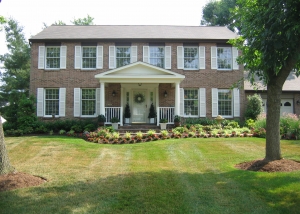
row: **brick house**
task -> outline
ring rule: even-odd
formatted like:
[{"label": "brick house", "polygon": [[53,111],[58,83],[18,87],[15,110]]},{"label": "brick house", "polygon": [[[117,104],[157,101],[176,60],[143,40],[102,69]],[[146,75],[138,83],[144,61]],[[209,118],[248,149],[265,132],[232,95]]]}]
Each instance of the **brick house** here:
[{"label": "brick house", "polygon": [[237,88],[231,89],[232,85],[243,78],[243,66],[236,64],[237,49],[227,43],[229,39],[237,38],[236,34],[224,27],[152,26],[50,26],[30,39],[32,60],[30,78],[30,93],[37,97],[37,116],[42,119],[51,118],[95,118],[100,114],[105,115],[108,124],[111,117],[119,117],[122,126],[125,104],[129,104],[131,112],[129,123],[149,123],[148,113],[152,102],[157,112],[156,124],[160,118],[167,118],[169,125],[173,123],[174,114],[189,118],[207,117],[211,119],[221,114],[225,119],[241,118],[244,112],[245,92]]}]

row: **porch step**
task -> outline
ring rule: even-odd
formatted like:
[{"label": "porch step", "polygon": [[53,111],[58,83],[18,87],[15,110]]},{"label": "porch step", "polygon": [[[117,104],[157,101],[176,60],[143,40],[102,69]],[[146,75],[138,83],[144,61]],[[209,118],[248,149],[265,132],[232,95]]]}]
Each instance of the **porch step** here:
[{"label": "porch step", "polygon": [[155,124],[144,124],[146,123],[140,124],[136,124],[136,123],[134,124],[124,124],[123,126],[119,126],[118,131],[121,133],[130,132],[134,132],[134,133],[139,131],[144,132],[146,132],[151,129],[156,131],[157,133],[160,132],[160,126],[158,126]]}]

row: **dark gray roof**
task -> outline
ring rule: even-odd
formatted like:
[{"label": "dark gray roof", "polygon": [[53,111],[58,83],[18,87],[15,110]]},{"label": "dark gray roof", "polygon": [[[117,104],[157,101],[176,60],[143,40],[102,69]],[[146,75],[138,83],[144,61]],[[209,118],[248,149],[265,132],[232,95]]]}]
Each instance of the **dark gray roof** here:
[{"label": "dark gray roof", "polygon": [[[283,86],[283,91],[300,91],[300,77],[297,77],[295,74],[295,72],[291,72],[287,78]],[[258,80],[258,76],[257,79],[256,83],[255,81],[255,86],[252,86],[248,80],[245,80],[244,83],[244,90],[262,90],[266,90],[267,88],[268,87],[264,86],[262,82]],[[247,73],[245,73],[245,78],[247,75]]]},{"label": "dark gray roof", "polygon": [[65,26],[51,26],[45,29],[41,32],[34,36],[30,39],[31,41],[38,40],[68,39],[137,39],[197,39],[220,40],[224,40],[233,39],[239,36],[225,27],[197,26],[175,26],[153,25],[97,25],[83,26],[67,25]]}]

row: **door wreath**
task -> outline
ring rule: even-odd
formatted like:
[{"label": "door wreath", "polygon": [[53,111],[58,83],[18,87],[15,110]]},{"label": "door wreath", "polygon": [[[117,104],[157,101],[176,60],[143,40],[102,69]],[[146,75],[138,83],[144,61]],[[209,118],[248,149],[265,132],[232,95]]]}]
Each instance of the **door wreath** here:
[{"label": "door wreath", "polygon": [[137,103],[143,103],[145,100],[145,96],[143,94],[139,93],[135,94],[134,98],[134,102]]}]

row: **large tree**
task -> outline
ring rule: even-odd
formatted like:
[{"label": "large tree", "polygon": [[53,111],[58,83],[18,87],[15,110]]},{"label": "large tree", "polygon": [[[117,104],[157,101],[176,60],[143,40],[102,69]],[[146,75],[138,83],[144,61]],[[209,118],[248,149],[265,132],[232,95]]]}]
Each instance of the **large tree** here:
[{"label": "large tree", "polygon": [[280,134],[279,130],[280,126],[280,108],[282,89],[283,85],[291,71],[295,72],[298,76],[300,72],[300,0],[238,0],[239,7],[236,8],[234,12],[235,14],[236,26],[240,27],[240,32],[241,37],[233,42],[243,53],[238,59],[239,63],[245,64],[245,69],[249,70],[249,77],[252,83],[255,81],[254,77],[259,76],[267,86],[267,106],[268,112],[267,116],[266,141],[266,151],[265,160],[269,161],[281,159],[282,158],[280,146]]},{"label": "large tree", "polygon": [[73,21],[71,21],[72,24],[77,25],[94,25],[93,21],[94,19],[94,18],[88,15],[86,16],[88,17],[75,19],[74,17]]},{"label": "large tree", "polygon": [[215,26],[227,26],[230,30],[234,31],[235,27],[234,24],[234,20],[232,19],[231,12],[235,7],[236,5],[236,0],[222,0],[216,1],[218,0],[213,0],[209,2],[203,7],[203,14],[201,22],[202,25]]}]

